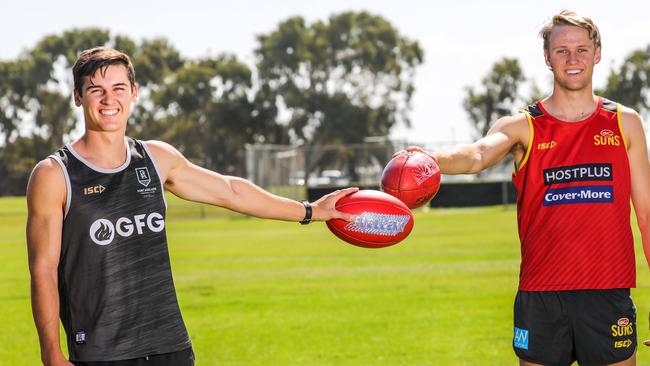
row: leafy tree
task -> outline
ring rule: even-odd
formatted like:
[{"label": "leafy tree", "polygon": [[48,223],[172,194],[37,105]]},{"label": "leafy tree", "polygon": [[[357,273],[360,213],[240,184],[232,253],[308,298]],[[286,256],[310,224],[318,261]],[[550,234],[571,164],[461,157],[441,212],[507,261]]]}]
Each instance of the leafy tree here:
[{"label": "leafy tree", "polygon": [[[302,17],[293,17],[281,23],[270,33],[258,36],[258,46],[256,50],[260,83],[269,93],[285,118],[282,122],[286,124],[292,142],[308,144],[308,151],[317,151],[320,145],[336,143],[349,144],[363,142],[364,138],[371,136],[386,136],[397,122],[409,125],[410,100],[414,89],[413,82],[416,67],[423,62],[423,53],[418,43],[405,38],[384,18],[364,12],[347,12],[331,16],[327,22],[318,21],[308,25]],[[307,153],[305,175],[317,165],[326,165],[326,157]]]},{"label": "leafy tree", "polygon": [[259,141],[276,142],[272,139],[284,136],[275,122],[275,106],[262,100],[257,97],[250,98],[252,85],[251,70],[233,56],[223,55],[219,57],[186,62],[171,74],[167,75],[151,94],[151,104],[158,107],[146,124],[134,127],[141,129],[135,134],[144,135],[152,135],[167,141],[179,148],[189,159],[199,162],[208,168],[231,174],[243,174],[243,144]]},{"label": "leafy tree", "polygon": [[635,50],[626,58],[618,70],[612,70],[607,80],[607,83],[604,89],[596,92],[599,94],[642,112],[646,112],[650,111],[650,102],[649,98],[650,88],[650,45],[643,49]]},{"label": "leafy tree", "polygon": [[475,89],[471,87],[466,88],[467,95],[463,101],[463,106],[469,115],[470,119],[474,124],[477,135],[476,137],[481,137],[486,134],[495,120],[503,116],[511,115],[522,103],[519,91],[520,84],[525,80],[522,69],[520,67],[517,59],[508,58],[505,58],[495,63],[490,71],[482,80],[480,89]]},{"label": "leafy tree", "polygon": [[58,68],[69,68],[80,50],[108,42],[108,32],[96,29],[79,29],[65,32],[60,36],[54,35],[46,36],[32,49],[24,53],[15,60],[0,62],[0,145],[3,145],[0,154],[0,194],[13,193],[23,193],[31,167],[50,152],[61,145],[65,136],[70,133],[75,126],[76,121],[72,110],[70,94],[71,87],[66,88],[68,80],[57,75]]},{"label": "leafy tree", "polygon": [[288,128],[296,142],[361,142],[365,136],[386,135],[395,123],[409,123],[408,114],[413,87],[413,78],[416,66],[422,62],[422,51],[418,43],[402,37],[390,23],[381,17],[364,12],[347,12],[330,17],[329,22],[318,21],[308,26],[302,17],[291,18],[283,22],[271,33],[258,36],[259,45],[256,50],[260,82],[275,96],[275,100],[289,112]]}]

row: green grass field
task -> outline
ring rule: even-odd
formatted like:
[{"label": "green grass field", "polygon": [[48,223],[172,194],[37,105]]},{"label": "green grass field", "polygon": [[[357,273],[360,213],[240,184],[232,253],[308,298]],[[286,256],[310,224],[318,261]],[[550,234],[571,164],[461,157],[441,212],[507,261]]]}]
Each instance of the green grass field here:
[{"label": "green grass field", "polygon": [[[212,208],[204,209],[203,218],[197,205],[170,199],[168,233],[175,281],[185,321],[193,341],[198,365],[505,365],[517,364],[512,348],[512,305],[518,281],[519,250],[514,207],[505,208],[439,209],[417,213],[414,230],[408,239],[396,246],[375,250],[354,247],[336,239],[321,222],[302,227],[296,223],[285,223],[246,218]],[[29,302],[29,281],[24,234],[25,203],[23,198],[0,198],[0,285],[0,325],[0,365],[39,365],[39,350]],[[639,315],[639,339],[649,339],[648,312],[650,308],[650,276],[637,239],[638,289],[633,292]],[[650,349],[641,348],[638,365],[650,365]]]}]

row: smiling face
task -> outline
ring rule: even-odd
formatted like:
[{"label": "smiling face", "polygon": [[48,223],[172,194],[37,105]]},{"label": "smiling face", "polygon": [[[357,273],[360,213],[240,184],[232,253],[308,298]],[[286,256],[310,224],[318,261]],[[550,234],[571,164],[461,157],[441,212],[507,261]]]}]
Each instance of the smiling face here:
[{"label": "smiling face", "polygon": [[111,132],[116,131],[125,131],[127,122],[131,109],[131,105],[137,98],[137,85],[132,85],[129,80],[127,68],[121,64],[114,64],[99,69],[91,76],[84,76],[80,91],[74,90],[75,105],[83,107],[86,130]]},{"label": "smiling face", "polygon": [[601,56],[601,48],[596,46],[594,42],[590,37],[588,31],[579,27],[568,25],[556,25],[549,34],[548,43],[548,47],[544,51],[546,63],[552,70],[554,75],[555,86],[570,91],[580,91],[588,89],[591,93],[592,85],[592,77],[595,64],[599,63]]}]

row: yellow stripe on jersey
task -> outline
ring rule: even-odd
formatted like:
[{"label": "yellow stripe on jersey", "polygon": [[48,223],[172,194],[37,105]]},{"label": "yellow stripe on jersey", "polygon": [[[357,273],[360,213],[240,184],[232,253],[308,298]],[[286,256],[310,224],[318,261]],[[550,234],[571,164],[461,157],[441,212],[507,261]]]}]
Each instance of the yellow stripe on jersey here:
[{"label": "yellow stripe on jersey", "polygon": [[525,155],[521,162],[517,166],[517,162],[514,163],[513,175],[516,175],[527,162],[532,148],[534,135],[534,131],[533,127],[532,118],[528,111],[522,110],[525,115],[527,119],[530,134],[529,135],[529,139],[528,144]]},{"label": "yellow stripe on jersey", "polygon": [[628,141],[625,135],[622,124],[622,106],[619,102],[617,105],[617,119],[619,128],[626,150],[628,149]]}]

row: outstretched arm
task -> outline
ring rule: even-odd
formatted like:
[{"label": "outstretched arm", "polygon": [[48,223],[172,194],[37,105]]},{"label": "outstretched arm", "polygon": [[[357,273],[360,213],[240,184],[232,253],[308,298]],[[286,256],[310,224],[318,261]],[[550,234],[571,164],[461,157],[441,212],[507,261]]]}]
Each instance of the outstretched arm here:
[{"label": "outstretched arm", "polygon": [[51,366],[67,365],[72,366],[65,358],[60,348],[59,329],[58,266],[60,254],[64,204],[65,200],[65,190],[63,173],[53,160],[47,158],[36,166],[30,178],[27,191],[28,214],[27,225],[27,240],[29,263],[31,278],[31,295],[33,316],[39,337],[41,352],[41,357],[44,365]]},{"label": "outstretched arm", "polygon": [[[251,216],[289,221],[301,221],[305,216],[305,207],[299,202],[272,194],[255,185],[251,182],[242,178],[223,175],[203,168],[191,163],[177,150],[170,145],[159,141],[148,141],[147,145],[157,161],[166,189],[178,196],[187,200],[215,205]],[[340,190],[324,196],[312,204],[313,209],[312,220],[326,220],[337,218],[349,221],[353,219],[352,215],[337,211],[334,206],[340,198],[357,190],[356,188],[349,188]]]},{"label": "outstretched arm", "polygon": [[495,165],[505,157],[508,153],[512,153],[518,163],[522,160],[529,142],[530,131],[525,114],[519,114],[515,116],[504,117],[496,121],[485,137],[471,144],[459,145],[447,151],[428,152],[417,146],[410,147],[406,150],[424,152],[436,159],[443,174],[473,174]]}]

